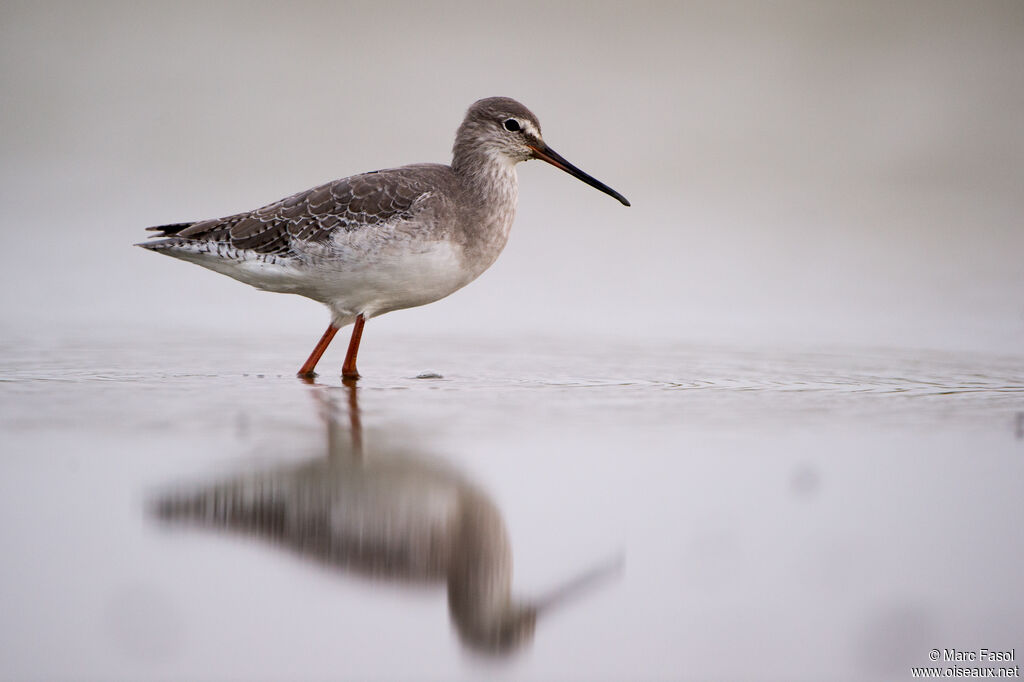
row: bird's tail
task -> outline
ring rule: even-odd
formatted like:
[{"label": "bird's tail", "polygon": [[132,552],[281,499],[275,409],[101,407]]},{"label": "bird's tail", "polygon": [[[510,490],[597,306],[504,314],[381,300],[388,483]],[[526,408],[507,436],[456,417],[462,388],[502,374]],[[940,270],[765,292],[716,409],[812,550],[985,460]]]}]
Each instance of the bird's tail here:
[{"label": "bird's tail", "polygon": [[195,222],[177,223],[145,228],[147,232],[153,232],[158,233],[153,237],[159,237],[149,241],[141,242],[134,245],[144,248],[155,251],[165,250],[183,243],[183,239],[176,237],[179,233],[195,224]]},{"label": "bird's tail", "polygon": [[187,228],[195,224],[194,220],[193,222],[187,222],[155,226],[146,228],[146,231],[159,233],[157,237],[171,237],[176,235]]},{"label": "bird's tail", "polygon": [[174,247],[180,246],[188,243],[188,240],[178,237],[179,233],[196,224],[195,220],[192,222],[175,222],[168,225],[158,225],[154,227],[146,227],[144,231],[151,232],[157,232],[152,241],[140,242],[134,246],[153,251],[164,251],[174,256]]},{"label": "bird's tail", "polygon": [[254,476],[200,488],[169,491],[150,500],[148,510],[151,515],[165,522],[182,522],[196,525],[249,530],[258,530],[271,535],[281,531],[285,522],[285,511],[279,488],[274,479],[264,479]]}]

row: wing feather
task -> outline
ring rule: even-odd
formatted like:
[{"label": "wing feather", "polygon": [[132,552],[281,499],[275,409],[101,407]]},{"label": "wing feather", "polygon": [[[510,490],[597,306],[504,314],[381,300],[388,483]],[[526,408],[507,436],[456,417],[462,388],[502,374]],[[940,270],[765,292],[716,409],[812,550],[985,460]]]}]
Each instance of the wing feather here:
[{"label": "wing feather", "polygon": [[338,231],[353,232],[385,223],[413,220],[417,214],[427,209],[437,195],[434,190],[447,179],[436,175],[451,171],[446,167],[430,164],[373,172],[333,181],[293,195],[258,209],[217,219],[168,226],[168,236],[187,241],[222,243],[236,249],[277,256],[295,256],[306,251],[307,246],[328,242]]}]

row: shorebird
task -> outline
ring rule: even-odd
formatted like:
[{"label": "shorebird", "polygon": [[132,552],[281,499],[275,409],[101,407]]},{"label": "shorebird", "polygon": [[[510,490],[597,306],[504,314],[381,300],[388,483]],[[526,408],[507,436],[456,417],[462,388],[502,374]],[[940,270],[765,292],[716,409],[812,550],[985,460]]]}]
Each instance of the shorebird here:
[{"label": "shorebird", "polygon": [[301,295],[323,303],[331,310],[331,322],[297,375],[315,377],[315,366],[339,329],[354,323],[342,373],[345,379],[359,379],[356,358],[365,321],[381,314],[434,302],[465,286],[492,265],[505,246],[515,214],[518,192],[516,163],[540,158],[629,206],[627,198],[570,163],[544,143],[538,118],[518,101],[503,97],[481,99],[470,106],[456,134],[451,165],[418,164],[354,175],[309,189],[258,209],[216,219],[149,227],[161,237],[138,246],[198,264],[263,290]]}]

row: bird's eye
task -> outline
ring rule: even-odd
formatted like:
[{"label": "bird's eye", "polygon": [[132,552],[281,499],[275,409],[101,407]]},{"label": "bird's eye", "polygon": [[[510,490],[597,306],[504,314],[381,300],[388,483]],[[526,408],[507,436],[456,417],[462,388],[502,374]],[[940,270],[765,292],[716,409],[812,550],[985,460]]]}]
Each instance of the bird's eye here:
[{"label": "bird's eye", "polygon": [[521,130],[521,126],[517,120],[511,118],[504,121],[503,125],[506,130],[514,132]]}]

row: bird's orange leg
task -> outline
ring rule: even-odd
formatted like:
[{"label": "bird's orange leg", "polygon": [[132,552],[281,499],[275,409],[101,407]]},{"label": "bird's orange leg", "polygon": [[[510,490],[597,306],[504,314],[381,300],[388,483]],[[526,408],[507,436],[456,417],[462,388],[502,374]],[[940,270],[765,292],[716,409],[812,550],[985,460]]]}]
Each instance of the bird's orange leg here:
[{"label": "bird's orange leg", "polygon": [[358,379],[359,375],[356,366],[356,359],[363,329],[365,319],[363,315],[359,314],[356,318],[346,357],[343,365],[342,374],[343,379],[354,380]]},{"label": "bird's orange leg", "polygon": [[330,324],[311,354],[299,371],[297,376],[301,378],[312,378],[316,376],[314,369],[316,365],[339,329],[332,324]]}]

